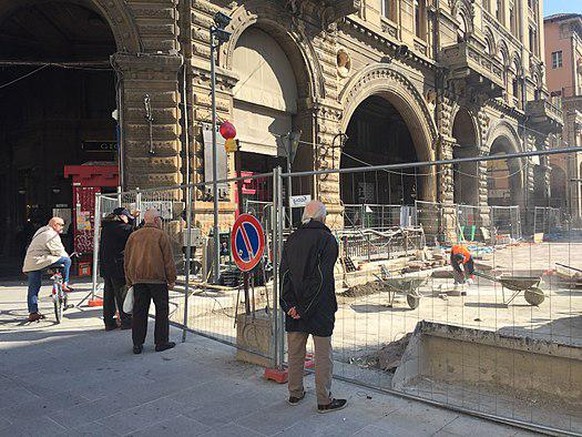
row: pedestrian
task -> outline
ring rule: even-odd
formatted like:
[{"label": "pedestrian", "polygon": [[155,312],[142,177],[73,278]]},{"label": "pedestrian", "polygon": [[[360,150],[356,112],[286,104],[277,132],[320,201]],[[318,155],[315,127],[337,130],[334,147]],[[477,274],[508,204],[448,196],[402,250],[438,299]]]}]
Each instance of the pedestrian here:
[{"label": "pedestrian", "polygon": [[338,243],[325,224],[326,210],[324,203],[313,200],[306,205],[300,227],[290,235],[284,246],[280,268],[281,292],[280,304],[286,315],[285,324],[288,342],[288,375],[289,405],[297,405],[305,396],[303,381],[306,344],[310,333],[313,339],[315,347],[315,376],[317,407],[318,413],[325,413],[344,408],[347,404],[347,399],[333,399],[331,392],[333,366],[331,337],[333,332],[337,307],[335,291],[334,266],[338,256]]},{"label": "pedestrian", "polygon": [[[118,328],[131,330],[131,315],[123,312],[123,303],[127,292],[124,269],[124,252],[126,243],[134,228],[135,218],[140,212],[132,214],[125,208],[119,207],[103,219],[102,224],[101,237],[99,249],[99,261],[100,273],[104,281],[103,310],[103,318],[106,332]],[[119,322],[115,318],[116,310],[119,314]]]},{"label": "pedestrian", "polygon": [[130,235],[125,247],[124,266],[127,286],[133,286],[134,294],[134,300],[132,326],[133,352],[138,355],[142,352],[147,330],[148,314],[151,299],[153,299],[156,309],[154,339],[156,352],[163,351],[174,347],[175,343],[169,341],[169,299],[168,290],[173,289],[176,279],[176,271],[169,235],[162,230],[162,220],[158,211],[152,208],[147,210],[144,215],[144,224],[142,228],[135,231]]},{"label": "pedestrian", "polygon": [[63,265],[63,291],[68,292],[73,291],[69,285],[69,277],[71,264],[71,260],[62,243],[60,236],[63,230],[65,224],[63,219],[59,217],[54,217],[49,220],[47,225],[40,228],[34,234],[26,253],[23,265],[22,272],[28,274],[28,292],[27,299],[29,315],[27,319],[31,322],[46,318],[39,312],[38,305],[38,295],[41,287],[42,273],[42,269],[59,265]]},{"label": "pedestrian", "polygon": [[[460,285],[464,284],[471,285],[474,279],[474,262],[471,253],[465,245],[457,244],[458,245],[453,245],[451,249],[450,262],[453,269],[454,283],[456,285]],[[466,291],[462,291],[461,294],[466,295]]]}]

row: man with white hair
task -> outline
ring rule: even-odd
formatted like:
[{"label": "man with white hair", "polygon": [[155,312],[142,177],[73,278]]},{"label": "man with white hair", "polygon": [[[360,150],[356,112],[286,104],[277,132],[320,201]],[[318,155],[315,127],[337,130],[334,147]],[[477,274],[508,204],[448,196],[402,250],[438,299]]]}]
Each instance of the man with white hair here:
[{"label": "man with white hair", "polygon": [[155,351],[160,352],[174,347],[175,343],[169,341],[169,299],[168,290],[174,287],[176,279],[176,271],[169,235],[162,230],[162,220],[158,211],[152,208],[146,211],[144,217],[144,226],[130,235],[125,246],[124,267],[127,286],[134,286],[134,301],[132,325],[133,353],[141,354],[146,336],[150,301],[153,300],[156,308],[155,327],[154,333]]},{"label": "man with white hair", "polygon": [[319,201],[313,200],[306,205],[303,215],[302,224],[287,240],[284,246],[280,269],[281,296],[280,304],[286,315],[286,327],[288,342],[288,375],[289,405],[297,405],[305,396],[303,381],[306,344],[311,333],[315,346],[315,359],[316,365],[315,376],[317,407],[318,413],[326,413],[344,408],[347,404],[347,400],[333,398],[331,394],[332,373],[333,367],[331,337],[334,327],[337,304],[335,292],[334,266],[338,256],[338,243],[325,224],[326,214],[325,205]]},{"label": "man with white hair", "polygon": [[37,230],[32,239],[26,253],[22,271],[28,274],[28,298],[27,296],[29,316],[28,320],[32,322],[46,317],[38,311],[38,296],[41,286],[42,270],[48,267],[58,265],[63,265],[63,290],[66,292],[71,291],[69,284],[69,275],[71,264],[71,260],[62,243],[60,235],[63,231],[65,223],[63,219],[59,217],[52,217],[47,225]]}]

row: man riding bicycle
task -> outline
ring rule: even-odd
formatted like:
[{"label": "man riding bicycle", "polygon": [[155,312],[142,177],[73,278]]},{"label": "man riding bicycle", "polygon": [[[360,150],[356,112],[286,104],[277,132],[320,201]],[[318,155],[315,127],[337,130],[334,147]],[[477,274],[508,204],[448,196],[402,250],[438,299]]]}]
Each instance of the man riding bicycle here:
[{"label": "man riding bicycle", "polygon": [[22,271],[28,274],[28,298],[27,296],[29,316],[28,320],[32,322],[46,317],[38,311],[38,296],[41,286],[42,269],[53,266],[63,265],[63,289],[65,292],[72,291],[68,285],[71,260],[62,243],[60,235],[63,231],[64,225],[64,220],[59,217],[54,217],[49,220],[48,225],[42,227],[35,233],[27,250]]}]

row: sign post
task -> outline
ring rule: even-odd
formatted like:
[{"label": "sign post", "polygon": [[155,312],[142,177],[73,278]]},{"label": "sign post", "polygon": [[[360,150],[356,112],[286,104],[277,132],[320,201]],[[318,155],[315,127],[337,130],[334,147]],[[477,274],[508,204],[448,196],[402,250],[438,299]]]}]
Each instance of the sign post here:
[{"label": "sign post", "polygon": [[248,316],[251,312],[249,293],[249,276],[248,272],[258,265],[261,260],[264,253],[265,245],[265,237],[263,228],[257,218],[249,214],[241,214],[234,223],[231,234],[231,251],[233,259],[238,268],[243,272],[243,277],[245,301],[245,310]]}]

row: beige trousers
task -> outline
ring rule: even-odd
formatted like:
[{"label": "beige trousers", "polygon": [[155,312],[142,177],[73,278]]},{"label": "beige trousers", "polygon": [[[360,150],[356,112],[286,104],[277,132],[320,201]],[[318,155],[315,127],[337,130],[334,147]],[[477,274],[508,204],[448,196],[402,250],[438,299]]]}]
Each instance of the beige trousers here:
[{"label": "beige trousers", "polygon": [[[333,367],[331,337],[324,337],[312,336],[315,347],[315,380],[317,401],[318,405],[328,405],[331,401],[331,388]],[[301,397],[304,391],[303,379],[306,350],[306,346],[309,334],[302,332],[287,332],[288,344],[288,388],[290,396]]]}]

